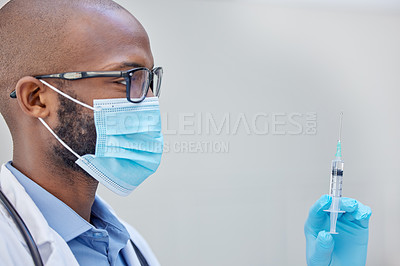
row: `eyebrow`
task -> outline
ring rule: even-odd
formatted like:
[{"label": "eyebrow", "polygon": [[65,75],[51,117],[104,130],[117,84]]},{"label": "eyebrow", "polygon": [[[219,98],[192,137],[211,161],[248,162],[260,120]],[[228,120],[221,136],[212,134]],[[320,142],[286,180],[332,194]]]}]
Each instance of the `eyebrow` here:
[{"label": "eyebrow", "polygon": [[123,62],[121,63],[113,64],[109,65],[104,68],[106,70],[122,70],[128,68],[134,68],[145,67],[144,65],[133,62]]}]

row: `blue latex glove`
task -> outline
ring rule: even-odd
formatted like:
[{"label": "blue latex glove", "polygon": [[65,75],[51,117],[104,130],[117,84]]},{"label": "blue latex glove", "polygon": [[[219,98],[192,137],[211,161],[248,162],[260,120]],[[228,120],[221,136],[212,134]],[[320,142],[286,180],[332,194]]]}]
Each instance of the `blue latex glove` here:
[{"label": "blue latex glove", "polygon": [[354,199],[346,198],[341,198],[341,202],[340,209],[347,213],[339,214],[337,222],[337,230],[338,234],[329,234],[330,226],[330,213],[323,211],[329,209],[332,199],[329,195],[323,195],[311,208],[304,228],[306,240],[306,252],[307,264],[310,266],[326,266],[330,265],[351,266],[361,266],[366,264],[368,237],[368,229],[369,219],[371,215],[371,209]]}]

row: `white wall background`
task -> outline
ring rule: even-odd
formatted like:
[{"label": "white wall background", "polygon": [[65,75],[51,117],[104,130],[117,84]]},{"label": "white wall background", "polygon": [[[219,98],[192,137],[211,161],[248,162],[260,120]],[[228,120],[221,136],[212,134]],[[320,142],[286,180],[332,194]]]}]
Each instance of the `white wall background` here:
[{"label": "white wall background", "polygon": [[[159,171],[127,198],[119,198],[101,187],[100,194],[107,199],[120,215],[138,229],[150,243],[162,264],[174,266],[227,265],[305,265],[305,244],[303,226],[309,208],[320,195],[328,192],[330,163],[334,155],[337,137],[339,112],[344,110],[343,141],[343,152],[346,165],[344,184],[344,195],[358,199],[372,208],[368,265],[399,265],[400,205],[399,131],[400,31],[400,5],[398,1],[272,1],[144,1],[120,0],[142,23],[149,32],[157,64],[166,68],[161,101],[167,143],[172,147],[191,141],[225,142],[229,144],[229,153],[181,152],[173,149],[166,153]],[[291,113],[299,113],[303,116],[296,118],[305,131],[305,115],[308,111],[317,113],[317,134],[288,134],[294,130],[291,125],[278,125],[276,130],[287,133],[282,135],[273,132],[273,114],[286,113],[276,119],[283,122]],[[269,134],[259,135],[252,128],[249,135],[243,123],[234,135],[234,125],[243,113],[249,123],[262,112],[269,116],[258,118],[258,127],[269,124]],[[219,124],[228,112],[231,118],[230,132],[206,133],[204,119],[207,113],[211,114]],[[10,137],[5,125],[2,121],[0,127],[1,146],[0,161],[4,162],[12,157]],[[178,122],[184,114],[188,126]],[[177,130],[177,134],[170,134],[171,130]]]}]

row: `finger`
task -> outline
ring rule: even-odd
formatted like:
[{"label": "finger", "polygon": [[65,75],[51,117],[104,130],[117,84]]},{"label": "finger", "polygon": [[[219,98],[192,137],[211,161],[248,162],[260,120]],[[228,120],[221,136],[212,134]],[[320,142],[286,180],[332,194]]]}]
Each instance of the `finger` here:
[{"label": "finger", "polygon": [[313,227],[317,227],[321,226],[321,225],[328,216],[328,215],[324,210],[330,209],[329,208],[332,200],[331,196],[327,195],[322,195],[319,200],[317,200],[315,204],[310,208],[309,215],[307,223],[309,223]]},{"label": "finger", "polygon": [[343,218],[347,219],[349,221],[355,222],[361,226],[365,228],[368,227],[369,219],[372,213],[371,208],[354,199],[348,198],[342,198],[341,203],[341,210],[347,211],[346,212],[343,216]]},{"label": "finger", "polygon": [[347,213],[351,213],[355,211],[357,209],[358,205],[358,201],[354,199],[350,198],[348,198],[344,197],[340,199],[340,209],[346,212]]},{"label": "finger", "polygon": [[323,211],[329,209],[332,199],[330,195],[324,194],[326,195],[321,196],[319,200],[317,200],[315,204],[310,208],[309,214],[311,217],[315,217],[322,216],[325,214],[327,214]]},{"label": "finger", "polygon": [[332,253],[334,248],[334,242],[333,238],[330,234],[325,231],[318,232],[318,236],[316,240],[314,253],[312,254],[308,260],[308,265],[311,266],[316,266],[329,265],[331,261],[332,257]]}]

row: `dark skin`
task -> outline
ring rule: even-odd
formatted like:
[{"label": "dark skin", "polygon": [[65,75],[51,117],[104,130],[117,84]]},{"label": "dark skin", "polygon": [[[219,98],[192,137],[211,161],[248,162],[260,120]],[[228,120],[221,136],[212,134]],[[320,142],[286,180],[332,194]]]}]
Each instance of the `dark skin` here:
[{"label": "dark skin", "polygon": [[[13,166],[70,207],[84,219],[90,223],[91,210],[98,185],[98,181],[82,172],[72,170],[55,159],[52,146],[61,145],[40,122],[37,118],[41,118],[53,129],[63,122],[58,119],[57,113],[59,106],[58,94],[33,77],[27,76],[20,79],[16,86],[17,98],[19,107],[16,112],[18,126],[21,130],[14,134],[14,147]],[[68,65],[63,72],[76,71],[106,71],[127,70],[133,68],[133,65],[140,65],[152,69],[154,63],[147,34],[139,22],[128,13],[122,10],[112,10],[100,13],[94,10],[82,10],[67,27],[72,29],[67,39],[77,58],[73,65]],[[94,99],[125,98],[126,94],[125,86],[119,83],[122,79],[110,78],[93,78],[74,81],[67,81],[69,90],[78,96],[80,101],[92,105]],[[85,107],[82,111],[88,116],[93,117],[93,112]],[[45,80],[56,87],[57,87],[53,79]],[[152,96],[150,92],[148,96]]]}]

